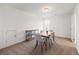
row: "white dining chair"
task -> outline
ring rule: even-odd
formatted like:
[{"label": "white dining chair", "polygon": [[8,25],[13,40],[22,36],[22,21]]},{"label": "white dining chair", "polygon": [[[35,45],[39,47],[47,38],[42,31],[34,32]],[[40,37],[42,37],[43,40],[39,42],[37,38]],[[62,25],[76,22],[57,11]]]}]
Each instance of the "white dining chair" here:
[{"label": "white dining chair", "polygon": [[52,33],[51,33],[50,37],[48,38],[50,38],[52,43],[56,42],[55,41],[55,36],[54,32]]},{"label": "white dining chair", "polygon": [[54,37],[54,33],[51,33],[51,34],[48,39],[47,41],[49,45],[50,48],[54,43],[55,42]]},{"label": "white dining chair", "polygon": [[41,38],[41,35],[38,33],[36,33],[35,36],[36,44],[35,49],[37,46],[41,47],[41,51],[43,51],[44,40],[42,36]]}]

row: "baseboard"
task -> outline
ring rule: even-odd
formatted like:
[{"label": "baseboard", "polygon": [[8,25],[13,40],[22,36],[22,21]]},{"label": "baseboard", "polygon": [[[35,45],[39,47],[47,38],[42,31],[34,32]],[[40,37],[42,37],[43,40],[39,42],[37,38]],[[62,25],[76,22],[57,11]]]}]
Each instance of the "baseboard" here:
[{"label": "baseboard", "polygon": [[25,39],[24,41],[18,42],[12,45],[4,47],[5,48],[0,48],[0,51],[8,48],[9,47],[19,44],[23,42],[25,42]]},{"label": "baseboard", "polygon": [[[29,42],[25,40],[18,42],[12,45],[8,46],[5,47],[0,49],[0,51],[8,48],[12,46],[14,46],[23,42]],[[31,41],[33,39],[35,38],[33,38],[28,41]]]},{"label": "baseboard", "polygon": [[71,41],[72,43],[72,39],[68,37],[58,36],[54,36],[57,38],[65,39]]},{"label": "baseboard", "polygon": [[76,48],[79,55],[79,48],[77,47]]}]

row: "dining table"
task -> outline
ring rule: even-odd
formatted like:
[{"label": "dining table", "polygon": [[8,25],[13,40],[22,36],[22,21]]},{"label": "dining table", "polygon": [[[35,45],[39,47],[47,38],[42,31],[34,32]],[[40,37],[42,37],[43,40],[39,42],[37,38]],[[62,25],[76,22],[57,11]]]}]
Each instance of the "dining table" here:
[{"label": "dining table", "polygon": [[[43,46],[46,52],[48,48],[48,41],[51,40],[50,37],[53,33],[53,37],[52,38],[54,42],[54,35],[55,37],[54,32],[46,32],[48,33],[44,32],[40,32],[42,33],[39,33],[44,41],[44,45],[41,47],[41,51],[43,51]],[[38,40],[36,40],[36,44],[35,49],[38,45]],[[50,43],[53,41],[49,42]],[[50,47],[50,46],[49,45],[49,47]]]},{"label": "dining table", "polygon": [[41,37],[43,37],[45,41],[44,43],[45,47],[45,50],[47,50],[48,42],[46,41],[50,39],[50,35],[53,34],[51,32],[45,33],[47,32],[43,32],[39,34],[41,34]]}]

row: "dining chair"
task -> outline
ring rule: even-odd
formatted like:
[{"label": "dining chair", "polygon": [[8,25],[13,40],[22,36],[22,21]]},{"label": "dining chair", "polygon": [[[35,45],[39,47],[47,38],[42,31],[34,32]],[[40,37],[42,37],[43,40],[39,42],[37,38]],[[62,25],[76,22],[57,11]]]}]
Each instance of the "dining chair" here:
[{"label": "dining chair", "polygon": [[51,47],[54,43],[55,42],[54,37],[54,32],[52,33],[51,34],[47,40],[47,42],[50,48],[51,48]]},{"label": "dining chair", "polygon": [[35,48],[37,48],[37,46],[41,47],[41,51],[43,51],[44,41],[43,37],[40,37],[42,36],[38,33],[36,33],[35,36],[36,44]]},{"label": "dining chair", "polygon": [[53,33],[55,32],[51,33],[50,38],[53,44],[54,41],[55,43],[55,33]]},{"label": "dining chair", "polygon": [[53,44],[52,39],[52,37],[51,34],[47,40],[47,42],[50,48],[51,48],[52,44]]},{"label": "dining chair", "polygon": [[48,31],[53,33],[53,30],[50,30]]}]

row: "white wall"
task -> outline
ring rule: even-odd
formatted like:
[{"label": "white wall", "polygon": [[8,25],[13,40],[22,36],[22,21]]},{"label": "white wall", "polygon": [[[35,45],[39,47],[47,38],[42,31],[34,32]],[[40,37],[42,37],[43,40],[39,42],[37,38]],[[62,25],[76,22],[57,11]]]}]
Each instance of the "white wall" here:
[{"label": "white wall", "polygon": [[[18,42],[20,42],[24,40],[25,40],[25,35],[24,28],[27,22],[27,20],[26,22],[27,18],[26,15],[22,12],[16,9],[6,6],[0,6],[0,48],[3,48],[14,44]],[[16,37],[15,38],[15,36],[16,36]]]},{"label": "white wall", "polygon": [[[71,38],[71,17],[72,13],[69,13],[67,14],[62,15],[58,14],[60,15],[56,15],[50,14],[53,15],[46,19],[49,20],[50,25],[49,23],[49,29],[54,31],[57,37],[58,36]],[[32,29],[33,28],[37,29],[41,28],[44,24],[42,26],[42,21],[44,21],[42,17],[42,15],[36,15],[36,13],[33,17],[33,19],[28,18],[31,20],[28,20],[28,22],[26,26],[29,28],[27,29]]]},{"label": "white wall", "polygon": [[[54,15],[50,14],[53,15],[48,18],[46,19],[48,19],[50,24],[49,25],[49,29],[54,31],[57,37],[58,36],[71,38],[71,16],[72,14],[70,12],[69,14],[61,15]],[[41,15],[35,15],[34,14],[33,19],[28,20],[28,22],[26,26],[29,28],[27,29],[32,29],[33,28],[38,29],[42,27],[42,21],[44,21]],[[43,23],[43,25],[44,25],[44,24]]]},{"label": "white wall", "polygon": [[57,36],[65,37],[69,37],[70,39],[71,35],[71,14],[67,14],[65,15],[56,15],[51,17],[50,22],[51,22],[50,25],[50,29],[53,29],[55,32]]}]

